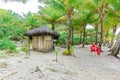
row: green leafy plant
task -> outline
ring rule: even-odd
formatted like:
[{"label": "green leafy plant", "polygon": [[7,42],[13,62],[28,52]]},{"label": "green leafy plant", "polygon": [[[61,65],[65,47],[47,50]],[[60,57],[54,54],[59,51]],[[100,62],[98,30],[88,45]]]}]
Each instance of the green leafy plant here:
[{"label": "green leafy plant", "polygon": [[74,52],[74,47],[72,46],[70,46],[70,50],[67,50],[67,49],[63,51],[63,55],[73,55],[71,54],[75,55],[73,54]]},{"label": "green leafy plant", "polygon": [[30,54],[30,49],[29,51],[30,47],[30,41],[29,37],[25,37],[25,36],[23,37],[27,40],[27,44],[26,42],[23,47],[22,46],[21,51],[25,52],[25,57],[28,58],[29,58]]},{"label": "green leafy plant", "polygon": [[55,46],[55,50],[56,56],[56,61],[58,61],[58,51],[59,51],[58,47]]},{"label": "green leafy plant", "polygon": [[0,41],[0,48],[1,50],[5,50],[10,53],[17,52],[16,46],[14,42],[13,42],[7,38],[4,38],[4,39]]},{"label": "green leafy plant", "polygon": [[74,47],[72,46],[70,46],[70,51],[72,55],[74,52]]},{"label": "green leafy plant", "polygon": [[66,44],[66,40],[67,34],[65,31],[61,31],[60,34],[60,36],[58,42],[60,44]]},{"label": "green leafy plant", "polygon": [[50,71],[54,72],[58,72],[58,70],[54,68],[47,67],[46,69],[48,69]]},{"label": "green leafy plant", "polygon": [[65,49],[63,52],[63,55],[72,55],[70,50]]}]

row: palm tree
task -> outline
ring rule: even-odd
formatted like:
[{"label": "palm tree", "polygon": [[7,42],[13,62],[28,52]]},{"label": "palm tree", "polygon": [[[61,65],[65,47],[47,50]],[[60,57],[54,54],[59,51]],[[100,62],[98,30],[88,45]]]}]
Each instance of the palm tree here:
[{"label": "palm tree", "polygon": [[19,25],[18,25],[21,19],[22,19],[21,16],[20,16],[17,14],[11,11],[6,10],[2,9],[0,9],[0,25],[1,27],[10,26],[21,26]]},{"label": "palm tree", "polygon": [[112,49],[112,50],[111,54],[116,57],[118,57],[119,52],[120,48],[120,42],[119,44],[120,40],[120,31],[119,33],[114,46]]},{"label": "palm tree", "polygon": [[84,47],[86,33],[86,26],[87,24],[91,24],[97,21],[98,19],[98,15],[95,15],[89,11],[85,9],[81,10],[83,11],[77,12],[77,13],[74,18],[75,19],[74,23],[75,21],[76,25],[80,25],[83,26],[83,37],[82,44],[83,42],[82,47]]},{"label": "palm tree", "polygon": [[105,10],[107,9],[109,2],[109,0],[89,0],[86,2],[88,2],[85,6],[87,5],[87,8],[91,11],[96,13],[99,14],[99,18],[101,30],[100,42],[99,47],[100,45],[100,50],[103,51],[101,50],[103,39],[103,22],[105,14]]},{"label": "palm tree", "polygon": [[95,35],[96,33],[95,38],[95,44],[98,44],[98,25],[99,27],[98,23],[93,24],[95,25],[95,32],[96,30]]},{"label": "palm tree", "polygon": [[55,25],[58,23],[65,22],[66,21],[66,17],[67,16],[63,15],[63,13],[59,11],[54,9],[53,7],[47,6],[43,8],[40,10],[40,16],[43,21],[42,21],[45,25],[47,23],[52,25],[52,30],[55,30]]},{"label": "palm tree", "polygon": [[111,0],[111,2],[109,6],[109,10],[108,14],[110,21],[111,19],[112,27],[112,34],[113,32],[111,39],[111,41],[109,46],[110,50],[113,44],[113,40],[115,39],[113,39],[115,35],[115,33],[119,24],[120,24],[120,9],[119,11],[120,7],[120,4],[119,6],[120,2],[119,0],[115,0],[113,1]]},{"label": "palm tree", "polygon": [[120,1],[118,0],[110,0],[109,11],[115,15],[116,15],[116,18],[120,18]]},{"label": "palm tree", "polygon": [[24,17],[22,19],[22,26],[26,27],[27,31],[28,30],[32,28],[40,26],[41,22],[38,15],[37,14],[33,14],[29,12],[30,13],[24,14]]},{"label": "palm tree", "polygon": [[55,10],[60,10],[58,11],[64,12],[64,15],[67,15],[67,19],[69,27],[69,28],[68,31],[69,29],[68,41],[73,42],[72,39],[73,35],[73,31],[72,18],[73,14],[74,16],[74,11],[81,5],[82,5],[83,0],[73,0],[75,1],[71,0],[47,0],[50,6],[51,4],[52,6]]}]

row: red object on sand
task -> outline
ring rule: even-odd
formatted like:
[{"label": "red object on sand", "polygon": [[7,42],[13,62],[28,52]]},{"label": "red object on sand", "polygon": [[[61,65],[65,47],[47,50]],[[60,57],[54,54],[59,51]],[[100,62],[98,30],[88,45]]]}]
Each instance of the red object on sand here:
[{"label": "red object on sand", "polygon": [[95,44],[93,44],[90,48],[92,53],[93,52],[97,52],[97,55],[100,56],[100,48]]}]

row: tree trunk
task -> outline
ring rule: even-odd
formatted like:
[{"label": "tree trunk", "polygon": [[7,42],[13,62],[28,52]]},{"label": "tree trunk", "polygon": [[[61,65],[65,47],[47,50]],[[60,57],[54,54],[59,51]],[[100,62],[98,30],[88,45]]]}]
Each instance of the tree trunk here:
[{"label": "tree trunk", "polygon": [[116,30],[116,26],[117,25],[113,26],[113,32],[112,30],[113,33],[111,39],[111,41],[109,47],[111,49],[114,42],[114,38]]},{"label": "tree trunk", "polygon": [[80,32],[80,39],[79,44],[81,44],[82,40],[82,32]]},{"label": "tree trunk", "polygon": [[95,24],[96,35],[95,40],[96,45],[98,42],[98,24]]},{"label": "tree trunk", "polygon": [[119,55],[120,45],[120,32],[119,32],[116,42],[113,48],[112,49],[112,53],[111,54],[116,57],[117,57],[118,53]]},{"label": "tree trunk", "polygon": [[52,30],[55,31],[55,27],[54,29],[55,24],[53,22],[52,25]]},{"label": "tree trunk", "polygon": [[69,45],[70,46],[72,42],[72,35],[73,31],[72,28],[73,30],[72,21],[72,13],[73,9],[71,9],[68,11],[68,15],[69,27],[69,31],[67,45],[68,43],[67,47],[68,45],[68,50],[70,50],[70,49]]},{"label": "tree trunk", "polygon": [[74,45],[74,29],[72,25],[72,42],[71,40],[72,43],[70,44]]},{"label": "tree trunk", "polygon": [[100,23],[101,29],[100,42],[99,46],[100,48],[101,53],[102,51],[101,47],[102,49],[103,38],[103,13],[101,11],[100,16]]},{"label": "tree trunk", "polygon": [[86,30],[86,24],[84,25],[83,36],[82,47],[84,47],[85,42]]}]

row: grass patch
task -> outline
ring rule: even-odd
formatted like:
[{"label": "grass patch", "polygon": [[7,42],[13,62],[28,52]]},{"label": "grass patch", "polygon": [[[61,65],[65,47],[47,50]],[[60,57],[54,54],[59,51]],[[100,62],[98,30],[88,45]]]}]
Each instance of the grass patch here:
[{"label": "grass patch", "polygon": [[58,72],[58,70],[54,68],[47,67],[46,69],[47,69],[52,72]]},{"label": "grass patch", "polygon": [[63,73],[65,74],[70,75],[72,75],[72,72],[67,70]]}]

